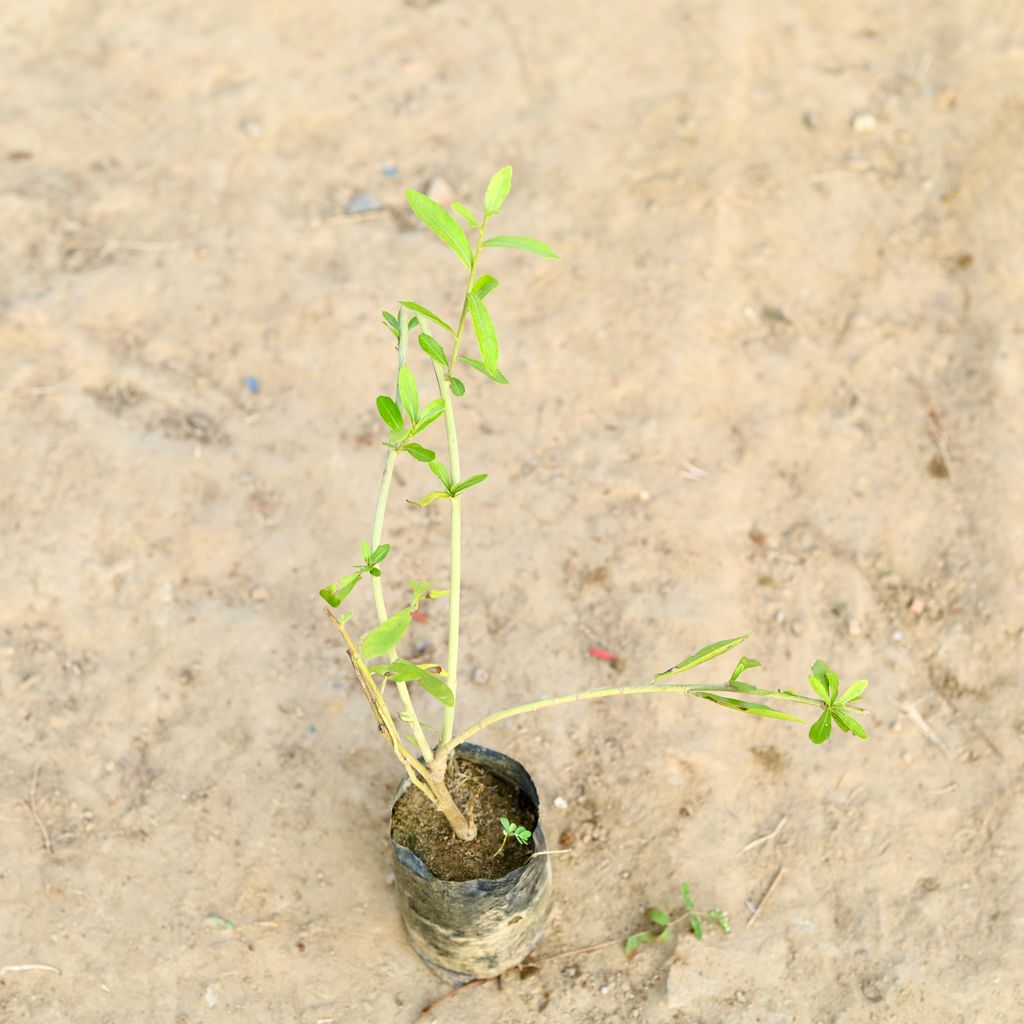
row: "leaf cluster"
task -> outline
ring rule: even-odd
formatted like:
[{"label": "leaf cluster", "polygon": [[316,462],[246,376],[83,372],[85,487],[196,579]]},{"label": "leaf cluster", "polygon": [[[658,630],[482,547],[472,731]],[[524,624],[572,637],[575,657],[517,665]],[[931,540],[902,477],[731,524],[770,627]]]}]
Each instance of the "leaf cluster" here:
[{"label": "leaf cluster", "polygon": [[685,920],[689,929],[698,940],[703,940],[705,918],[718,926],[726,935],[731,931],[726,912],[717,908],[704,911],[697,911],[688,883],[681,884],[681,892],[684,904],[684,910],[674,918],[662,908],[655,907],[647,909],[647,916],[658,930],[648,930],[635,933],[628,936],[624,943],[624,950],[627,957],[633,957],[641,944],[658,941],[667,942],[672,938],[674,925]]}]

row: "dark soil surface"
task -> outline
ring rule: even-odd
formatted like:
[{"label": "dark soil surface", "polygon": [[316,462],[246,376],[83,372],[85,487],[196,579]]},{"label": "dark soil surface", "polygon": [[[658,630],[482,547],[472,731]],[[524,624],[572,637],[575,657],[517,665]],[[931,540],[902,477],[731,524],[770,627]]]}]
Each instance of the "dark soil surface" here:
[{"label": "dark soil surface", "polygon": [[465,812],[471,800],[478,827],[477,837],[471,842],[460,841],[453,833],[445,817],[433,806],[422,792],[411,786],[395,805],[392,817],[392,835],[395,841],[414,852],[437,878],[450,881],[463,881],[480,878],[500,879],[525,863],[534,853],[533,839],[524,845],[510,839],[496,857],[503,840],[502,817],[533,832],[537,822],[537,813],[527,796],[512,782],[495,775],[478,765],[453,758],[449,771],[449,786],[457,803]]}]

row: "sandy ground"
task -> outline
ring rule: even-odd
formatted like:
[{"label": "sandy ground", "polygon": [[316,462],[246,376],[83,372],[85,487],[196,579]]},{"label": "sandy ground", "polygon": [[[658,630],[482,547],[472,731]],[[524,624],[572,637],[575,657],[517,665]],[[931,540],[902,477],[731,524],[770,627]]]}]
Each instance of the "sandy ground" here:
[{"label": "sandy ground", "polygon": [[[507,252],[489,257],[509,388],[475,384],[461,408],[464,467],[492,474],[466,504],[464,673],[463,722],[511,701],[647,677],[705,642],[750,629],[764,682],[797,686],[822,654],[848,679],[870,677],[871,739],[811,747],[800,729],[667,697],[561,711],[487,735],[530,767],[542,795],[547,833],[574,833],[573,852],[555,860],[556,912],[542,954],[628,934],[653,902],[676,908],[679,882],[732,913],[733,934],[645,948],[628,963],[617,948],[557,960],[444,1002],[433,1020],[631,1021],[750,1024],[1024,1021],[1021,649],[1024,558],[1024,431],[1018,402],[1024,371],[1024,12],[1010,0],[848,4],[726,0],[477,4],[465,0],[114,4],[10,0],[2,6],[0,391],[3,554],[0,569],[0,1018],[14,1022],[409,1022],[444,989],[406,947],[388,878],[386,808],[400,773],[372,726],[315,591],[348,566],[368,532],[381,459],[372,397],[389,386],[393,355],[377,311],[409,296],[450,312],[463,279],[456,260],[403,213],[402,189],[442,175],[458,198],[475,203],[494,168],[516,166],[502,231],[537,234],[564,256],[558,265]],[[398,580],[446,575],[445,517],[402,506],[427,484],[412,464],[403,467],[388,530]],[[354,193],[369,192],[383,209],[346,217]],[[622,674],[586,654],[595,643],[621,655]],[[418,634],[444,653],[436,620]],[[783,868],[754,925],[745,922]]]}]

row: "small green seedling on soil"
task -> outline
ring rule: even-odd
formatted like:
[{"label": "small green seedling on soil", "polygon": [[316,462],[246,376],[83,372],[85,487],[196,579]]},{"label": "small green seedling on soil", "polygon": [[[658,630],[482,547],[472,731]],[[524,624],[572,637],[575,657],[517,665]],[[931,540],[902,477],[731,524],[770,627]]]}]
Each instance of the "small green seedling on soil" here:
[{"label": "small green seedling on soil", "polygon": [[514,838],[520,845],[526,845],[532,836],[532,831],[509,821],[510,820],[502,816],[499,820],[503,830],[503,836],[501,844],[493,857],[496,857],[500,855],[504,849],[506,844],[510,838]]},{"label": "small green seedling on soil", "polygon": [[[446,783],[446,768],[455,749],[490,725],[512,717],[582,701],[648,694],[673,694],[700,698],[732,711],[795,722],[803,720],[752,697],[803,705],[815,711],[809,737],[817,744],[829,739],[832,723],[862,739],[867,734],[855,716],[865,713],[858,701],[867,686],[866,679],[854,683],[840,697],[838,677],[819,659],[809,677],[813,694],[752,686],[740,677],[761,663],[743,656],[727,680],[715,683],[680,683],[673,678],[731,651],[750,634],[712,643],[641,684],[603,688],[544,698],[493,713],[459,732],[455,728],[459,681],[462,520],[463,500],[472,501],[489,475],[463,471],[456,422],[456,404],[479,384],[509,384],[499,365],[501,352],[497,332],[487,301],[499,280],[482,270],[483,258],[511,248],[547,259],[558,259],[549,246],[533,237],[491,234],[490,224],[500,213],[511,188],[512,168],[504,167],[491,178],[479,213],[455,202],[451,207],[475,235],[474,243],[449,211],[420,192],[406,192],[411,211],[450,249],[465,270],[466,284],[456,317],[448,320],[418,301],[402,301],[396,312],[383,311],[384,326],[395,341],[397,364],[394,392],[376,398],[376,409],[386,431],[384,469],[379,486],[370,540],[362,545],[360,564],[319,592],[331,609],[338,609],[366,576],[370,580],[378,625],[355,640],[347,627],[351,614],[337,616],[326,610],[341,634],[361,688],[373,712],[378,727],[412,781],[444,815],[458,838],[471,842],[478,833],[471,810],[458,807]],[[397,460],[405,457],[434,479],[406,501],[416,509],[446,503],[450,516],[450,577],[447,589],[434,589],[430,583],[410,580],[411,597],[399,611],[388,613],[382,581],[383,567],[392,547],[382,541],[390,490]],[[448,597],[447,665],[416,662],[399,656],[398,648],[423,602]],[[416,710],[410,684],[440,706],[440,726],[435,729]],[[423,366],[432,371],[438,397],[426,401],[421,390]],[[444,426],[444,453],[425,433],[439,420]],[[410,734],[401,735],[395,719],[408,725]],[[470,355],[468,325],[477,345]],[[426,729],[434,729],[437,742],[428,742]],[[420,362],[414,369],[410,347]]]},{"label": "small green seedling on soil", "polygon": [[624,950],[627,957],[633,957],[641,944],[657,941],[668,942],[672,936],[672,928],[679,923],[686,922],[690,930],[698,940],[702,940],[704,932],[703,920],[705,919],[717,925],[726,935],[731,931],[726,912],[717,908],[697,912],[688,884],[684,882],[681,887],[684,906],[684,910],[673,918],[666,910],[656,907],[648,909],[647,915],[658,930],[638,932],[631,935],[624,941]]}]

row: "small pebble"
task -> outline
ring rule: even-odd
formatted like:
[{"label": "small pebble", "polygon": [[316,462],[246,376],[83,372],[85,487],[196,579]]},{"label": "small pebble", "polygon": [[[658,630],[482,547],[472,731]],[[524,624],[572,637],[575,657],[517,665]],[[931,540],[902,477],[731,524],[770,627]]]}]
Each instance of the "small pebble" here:
[{"label": "small pebble", "polygon": [[818,115],[811,111],[805,111],[802,116],[802,123],[807,129],[812,130],[816,128],[818,123]]},{"label": "small pebble", "polygon": [[204,413],[194,411],[187,414],[186,419],[187,432],[202,442],[206,442],[210,440],[215,430],[215,425],[212,419]]},{"label": "small pebble", "polygon": [[251,598],[254,602],[261,603],[269,601],[270,597],[269,591],[265,587],[257,585],[251,589],[250,594]]},{"label": "small pebble", "polygon": [[346,215],[353,215],[376,211],[382,208],[382,206],[378,199],[370,193],[365,191],[357,191],[351,198],[345,208]]},{"label": "small pebble", "polygon": [[471,671],[471,682],[479,684],[486,683],[489,678],[489,674],[485,668],[478,666]]},{"label": "small pebble", "polygon": [[242,120],[239,126],[244,133],[250,137],[254,138],[262,135],[264,131],[264,126],[262,120],[255,118],[251,118]]},{"label": "small pebble", "polygon": [[394,163],[386,162],[381,166],[381,171],[384,176],[389,178],[397,175],[399,168]]},{"label": "small pebble", "polygon": [[554,806],[559,809],[566,809],[568,805],[567,801],[563,797],[559,796],[553,799]]},{"label": "small pebble", "polygon": [[850,125],[854,132],[861,134],[865,134],[873,132],[877,126],[877,119],[874,114],[868,111],[862,111],[857,113],[851,118]]},{"label": "small pebble", "polygon": [[443,206],[447,206],[457,198],[454,188],[448,180],[441,176],[435,176],[428,181],[425,190],[425,194],[435,202]]}]

